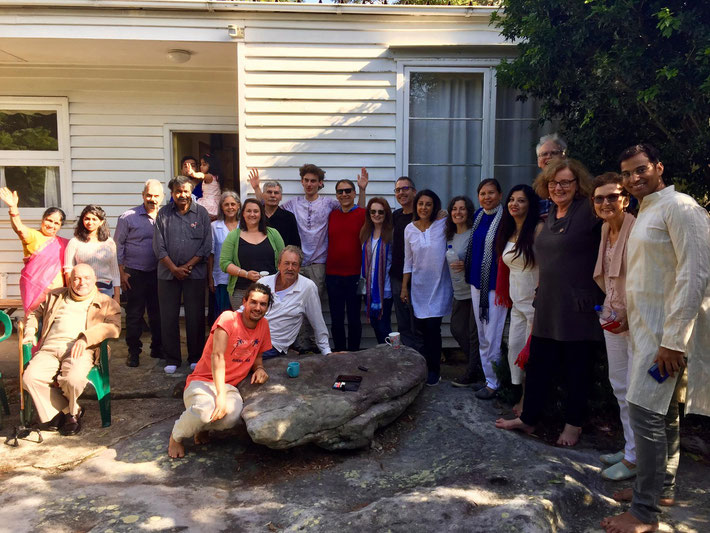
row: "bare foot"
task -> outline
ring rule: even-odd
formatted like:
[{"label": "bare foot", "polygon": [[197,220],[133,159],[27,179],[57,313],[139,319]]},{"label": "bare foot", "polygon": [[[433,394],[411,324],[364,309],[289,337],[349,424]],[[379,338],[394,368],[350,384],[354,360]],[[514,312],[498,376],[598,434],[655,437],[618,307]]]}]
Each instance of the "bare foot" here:
[{"label": "bare foot", "polygon": [[629,512],[625,512],[625,513],[611,517],[607,517],[602,520],[601,525],[607,533],[643,533],[657,531],[658,529],[658,524],[647,524],[640,521]]},{"label": "bare foot", "polygon": [[182,443],[175,440],[171,434],[168,449],[168,455],[172,458],[181,458],[185,456],[185,449]]},{"label": "bare foot", "polygon": [[582,431],[581,427],[573,426],[566,423],[562,432],[559,436],[557,440],[556,445],[561,446],[565,446],[569,447],[574,446],[577,444]]},{"label": "bare foot", "polygon": [[534,427],[526,424],[519,418],[508,420],[501,418],[495,421],[495,426],[500,429],[513,430],[518,430],[523,432],[527,434],[531,434],[534,430]]},{"label": "bare foot", "polygon": [[520,417],[522,413],[523,407],[523,399],[521,398],[519,402],[515,404],[512,408],[512,412],[514,413],[516,417]]},{"label": "bare foot", "polygon": [[201,445],[208,444],[210,441],[209,435],[209,431],[201,431],[203,432],[198,432],[194,437],[194,441],[196,445]]},{"label": "bare foot", "polygon": [[[631,502],[633,497],[633,488],[627,488],[613,493],[612,497],[615,501],[622,502]],[[661,497],[658,503],[662,506],[672,506],[675,504],[675,500],[672,498],[665,498]]]}]

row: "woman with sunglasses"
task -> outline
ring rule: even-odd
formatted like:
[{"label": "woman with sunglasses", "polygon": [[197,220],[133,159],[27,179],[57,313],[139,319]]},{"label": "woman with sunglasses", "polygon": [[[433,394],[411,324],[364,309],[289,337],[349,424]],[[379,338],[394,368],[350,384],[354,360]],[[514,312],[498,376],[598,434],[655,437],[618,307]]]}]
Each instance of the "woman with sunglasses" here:
[{"label": "woman with sunglasses", "polygon": [[402,286],[400,297],[403,302],[411,302],[414,315],[414,323],[424,339],[421,351],[427,362],[428,374],[426,382],[428,386],[438,385],[440,378],[440,366],[442,342],[440,329],[443,316],[448,315],[452,307],[452,289],[449,271],[445,256],[446,251],[445,218],[437,219],[441,204],[438,195],[431,190],[425,189],[415,195],[413,221],[405,228],[405,255]]},{"label": "woman with sunglasses", "polygon": [[[354,183],[348,179],[341,179],[336,183],[335,190],[339,207],[331,212],[328,219],[328,233],[325,281],[331,316],[331,329],[335,352],[346,351],[359,351],[362,329],[360,314],[361,306],[361,296],[358,291],[361,267],[361,253],[360,232],[366,217],[365,210],[355,204],[356,189]],[[345,322],[346,312],[348,325],[346,338]]]},{"label": "woman with sunglasses", "polygon": [[361,269],[361,275],[365,282],[366,315],[375,333],[378,344],[383,344],[391,329],[391,315],[393,300],[389,273],[392,261],[392,247],[393,219],[391,209],[386,199],[379,197],[374,197],[367,203],[365,222],[360,232],[360,240],[362,248]]},{"label": "woman with sunglasses", "polygon": [[598,256],[594,272],[594,279],[605,294],[604,306],[614,311],[616,318],[610,323],[602,323],[608,361],[609,380],[618,403],[625,442],[625,448],[617,453],[601,455],[600,460],[608,467],[602,471],[602,478],[617,481],[633,478],[636,474],[635,438],[629,421],[629,409],[626,399],[629,372],[632,361],[632,357],[626,313],[626,248],[628,239],[636,218],[625,210],[629,207],[629,196],[623,186],[622,176],[613,172],[606,172],[593,180],[594,193],[592,200],[596,215],[603,220]]},{"label": "woman with sunglasses", "polygon": [[574,446],[579,440],[585,419],[593,362],[603,336],[594,307],[603,302],[603,294],[592,278],[599,245],[601,223],[594,215],[589,200],[593,190],[589,173],[581,163],[573,159],[552,159],[535,181],[534,187],[539,196],[551,199],[553,203],[548,217],[534,243],[534,255],[539,268],[539,284],[535,298],[535,310],[530,345],[530,353],[526,368],[525,393],[521,416],[513,420],[497,419],[496,426],[503,429],[516,429],[531,433],[543,415],[547,393],[553,388],[553,379],[558,369],[562,369],[563,385],[567,392],[565,404],[565,425],[557,440],[558,446]]}]

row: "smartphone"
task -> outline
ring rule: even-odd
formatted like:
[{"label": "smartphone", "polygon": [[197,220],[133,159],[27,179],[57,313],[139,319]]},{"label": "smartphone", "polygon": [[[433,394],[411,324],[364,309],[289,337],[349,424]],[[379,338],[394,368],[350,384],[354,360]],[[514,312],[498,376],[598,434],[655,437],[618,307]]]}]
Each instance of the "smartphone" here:
[{"label": "smartphone", "polygon": [[663,383],[669,376],[669,374],[661,375],[657,363],[655,363],[649,368],[648,373],[659,383]]}]

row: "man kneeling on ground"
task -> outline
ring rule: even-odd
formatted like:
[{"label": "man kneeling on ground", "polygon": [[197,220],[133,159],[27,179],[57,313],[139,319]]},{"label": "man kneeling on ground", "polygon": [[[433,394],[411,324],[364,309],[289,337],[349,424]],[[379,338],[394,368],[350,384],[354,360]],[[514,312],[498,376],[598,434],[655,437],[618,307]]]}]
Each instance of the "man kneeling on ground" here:
[{"label": "man kneeling on ground", "polygon": [[261,384],[269,380],[263,366],[261,353],[272,348],[268,322],[264,317],[274,299],[270,287],[254,282],[247,290],[242,302],[243,311],[227,311],[221,314],[213,326],[201,357],[194,371],[188,376],[183,396],[186,410],[176,422],[169,440],[168,453],[171,458],[185,457],[184,439],[194,436],[195,445],[207,443],[209,430],[225,430],[235,426],[241,414],[243,402],[237,386],[254,367],[251,383]]}]

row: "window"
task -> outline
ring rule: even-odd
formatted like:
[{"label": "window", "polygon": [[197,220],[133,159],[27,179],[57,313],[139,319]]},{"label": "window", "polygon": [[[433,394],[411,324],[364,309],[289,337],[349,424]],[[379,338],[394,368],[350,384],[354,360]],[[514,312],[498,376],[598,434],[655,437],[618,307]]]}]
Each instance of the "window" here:
[{"label": "window", "polygon": [[534,99],[529,99],[524,102],[517,100],[518,92],[509,88],[498,86],[496,93],[495,150],[494,167],[494,177],[500,182],[505,194],[512,186],[523,183],[530,185],[539,172],[535,150],[538,141],[541,136],[553,131],[552,125],[546,124],[543,128],[538,124],[539,105]]},{"label": "window", "polygon": [[469,195],[477,204],[476,189],[482,179],[494,177],[499,181],[505,194],[514,185],[521,183],[531,184],[537,174],[535,147],[540,136],[551,131],[551,126],[541,127],[538,122],[539,106],[532,98],[524,102],[516,100],[518,92],[495,84],[495,70],[494,66],[472,67],[403,66],[404,92],[402,110],[404,114],[402,161],[401,172],[412,178],[419,189],[430,188],[440,195],[444,208],[451,197],[461,194]]},{"label": "window", "polygon": [[480,181],[482,169],[485,164],[488,112],[489,107],[486,88],[489,74],[485,69],[470,69],[454,71],[423,67],[418,68],[404,69],[408,77],[408,100],[406,106],[405,142],[407,153],[406,174],[413,179],[419,190],[430,188],[438,194],[444,203],[457,194],[470,193]]},{"label": "window", "polygon": [[18,192],[20,207],[42,209],[53,206],[69,207],[69,199],[68,123],[67,102],[65,98],[0,98],[0,186],[6,186]]}]

